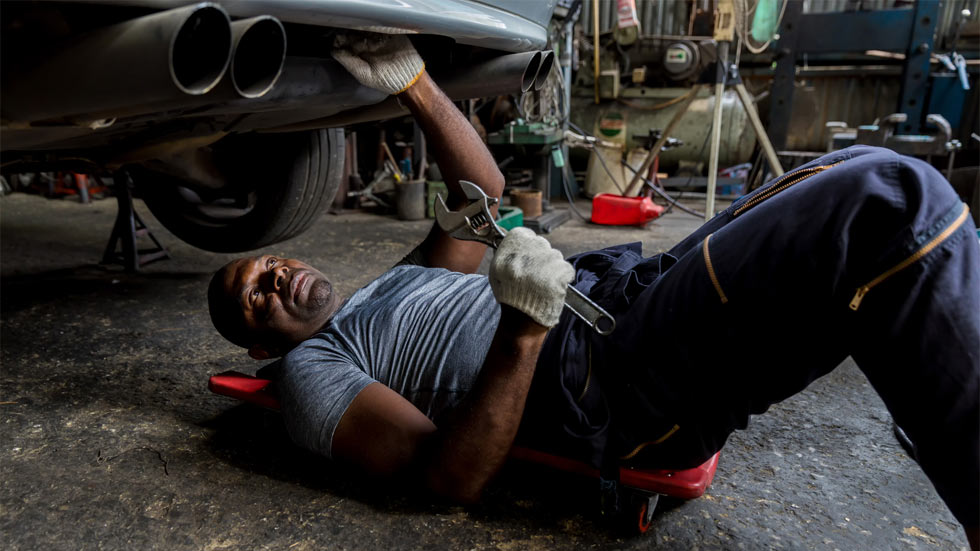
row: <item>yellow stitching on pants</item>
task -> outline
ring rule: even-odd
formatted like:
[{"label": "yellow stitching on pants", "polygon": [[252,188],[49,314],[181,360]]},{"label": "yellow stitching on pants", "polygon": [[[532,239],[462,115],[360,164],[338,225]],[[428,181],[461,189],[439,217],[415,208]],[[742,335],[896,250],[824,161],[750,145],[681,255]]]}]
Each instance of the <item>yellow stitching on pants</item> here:
[{"label": "yellow stitching on pants", "polygon": [[722,304],[728,303],[728,300],[715,273],[709,252],[708,245],[710,238],[713,234],[710,234],[704,239],[702,248],[704,259],[709,276],[720,298]]},{"label": "yellow stitching on pants", "polygon": [[630,460],[646,447],[650,445],[656,445],[662,443],[674,434],[680,427],[676,423],[668,432],[656,440],[644,442],[635,448],[628,455],[621,456],[620,460]]}]

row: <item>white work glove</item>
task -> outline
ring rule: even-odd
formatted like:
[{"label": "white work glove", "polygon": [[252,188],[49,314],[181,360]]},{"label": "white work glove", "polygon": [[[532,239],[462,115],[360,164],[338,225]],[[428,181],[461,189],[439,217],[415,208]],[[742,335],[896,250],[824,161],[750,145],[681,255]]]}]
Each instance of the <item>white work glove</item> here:
[{"label": "white work glove", "polygon": [[335,37],[331,56],[340,63],[363,85],[394,95],[403,92],[418,80],[425,68],[424,62],[410,41],[406,36],[363,32],[349,32]]},{"label": "white work glove", "polygon": [[509,231],[496,250],[490,267],[489,278],[492,290],[498,302],[520,310],[542,326],[552,327],[558,323],[563,306],[567,285],[574,280],[575,269],[565,260],[560,252],[552,248],[548,241],[526,228],[518,227]]}]

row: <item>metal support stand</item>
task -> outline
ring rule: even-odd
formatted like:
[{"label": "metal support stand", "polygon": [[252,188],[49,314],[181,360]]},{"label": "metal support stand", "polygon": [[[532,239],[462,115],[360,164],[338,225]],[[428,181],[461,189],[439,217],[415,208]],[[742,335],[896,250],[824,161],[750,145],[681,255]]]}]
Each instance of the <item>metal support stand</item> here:
[{"label": "metal support stand", "polygon": [[726,85],[732,85],[735,89],[743,108],[747,114],[770,166],[771,171],[775,177],[781,176],[784,172],[775,150],[762,123],[754,104],[753,99],[742,82],[737,66],[728,64],[727,59],[729,47],[729,42],[720,42],[718,52],[718,67],[717,80],[715,86],[715,97],[708,174],[708,184],[705,212],[705,221],[709,220],[713,216],[721,133],[722,111],[722,100]]},{"label": "metal support stand", "polygon": [[[168,252],[153,235],[143,222],[133,207],[131,188],[132,184],[127,172],[119,171],[114,177],[118,208],[117,215],[111,235],[103,255],[101,264],[121,264],[127,272],[136,273],[142,267],[155,261],[169,258]],[[153,248],[137,249],[137,238],[147,236],[155,244]]]},{"label": "metal support stand", "polygon": [[722,106],[725,87],[727,59],[730,42],[724,41],[718,44],[718,55],[712,123],[712,131],[710,139],[710,147],[705,212],[705,221],[711,220],[714,214],[714,208],[721,134]]}]

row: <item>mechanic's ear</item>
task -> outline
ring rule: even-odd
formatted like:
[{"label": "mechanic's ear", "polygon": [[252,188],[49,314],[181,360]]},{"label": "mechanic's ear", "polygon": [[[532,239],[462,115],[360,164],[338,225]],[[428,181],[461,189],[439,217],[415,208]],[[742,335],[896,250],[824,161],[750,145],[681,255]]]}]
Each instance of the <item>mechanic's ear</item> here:
[{"label": "mechanic's ear", "polygon": [[266,360],[277,356],[273,352],[262,345],[256,344],[250,347],[248,351],[249,356],[256,360]]}]

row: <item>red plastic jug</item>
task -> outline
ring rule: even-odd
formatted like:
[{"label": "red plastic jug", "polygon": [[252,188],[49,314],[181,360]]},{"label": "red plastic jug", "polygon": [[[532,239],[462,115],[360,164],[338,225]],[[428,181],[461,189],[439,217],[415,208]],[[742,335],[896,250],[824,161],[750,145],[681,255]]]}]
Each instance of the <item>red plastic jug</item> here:
[{"label": "red plastic jug", "polygon": [[649,197],[625,197],[613,194],[598,194],[593,199],[592,222],[597,224],[612,225],[642,225],[660,216],[665,211],[664,207],[654,204]]}]

